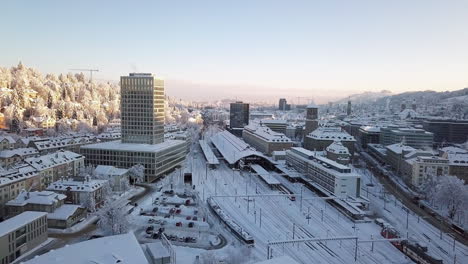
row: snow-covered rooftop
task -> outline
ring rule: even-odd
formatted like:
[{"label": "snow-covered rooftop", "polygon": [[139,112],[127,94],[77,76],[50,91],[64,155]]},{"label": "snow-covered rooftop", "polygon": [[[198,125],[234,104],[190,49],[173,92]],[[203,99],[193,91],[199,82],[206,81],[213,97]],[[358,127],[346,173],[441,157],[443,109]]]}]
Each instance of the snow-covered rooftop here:
[{"label": "snow-covered rooftop", "polygon": [[121,176],[127,173],[128,171],[128,169],[117,168],[113,166],[103,165],[98,165],[95,169],[95,171],[94,171],[97,175],[116,176]]},{"label": "snow-covered rooftop", "polygon": [[32,148],[19,148],[15,149],[7,150],[0,151],[0,158],[10,158],[17,155],[18,156],[22,157],[25,156],[34,155],[38,154],[38,151],[36,149]]},{"label": "snow-covered rooftop", "polygon": [[103,186],[109,181],[105,180],[101,180],[93,179],[89,180],[81,181],[71,179],[67,179],[65,180],[61,180],[51,183],[47,188],[47,190],[54,191],[64,191],[68,190],[78,192],[93,192]]},{"label": "snow-covered rooftop", "polygon": [[410,146],[404,145],[400,143],[397,143],[392,145],[386,146],[387,149],[397,154],[402,154],[403,151],[408,152],[415,151],[416,149]]},{"label": "snow-covered rooftop", "polygon": [[45,264],[56,263],[79,264],[87,264],[91,263],[102,264],[147,264],[149,263],[140,245],[132,232],[120,235],[104,237],[85,241],[71,245],[66,246],[61,248],[36,257],[28,261],[27,264]]},{"label": "snow-covered rooftop", "polygon": [[356,141],[353,136],[352,136],[345,131],[338,127],[319,127],[307,135],[307,137],[310,137],[319,140],[325,140],[344,141]]},{"label": "snow-covered rooftop", "polygon": [[207,140],[199,140],[199,143],[202,150],[206,159],[209,164],[215,165],[219,164],[219,161],[206,141]]},{"label": "snow-covered rooftop", "polygon": [[284,134],[276,132],[272,130],[268,127],[261,124],[255,123],[250,123],[249,125],[244,127],[244,132],[246,131],[259,137],[265,140],[266,141],[274,143],[288,143],[292,142],[289,138],[284,135]]},{"label": "snow-covered rooftop", "polygon": [[57,208],[53,213],[49,213],[47,217],[48,219],[61,220],[66,220],[71,216],[80,208],[82,208],[82,206],[81,205],[65,204]]},{"label": "snow-covered rooftop", "polygon": [[144,144],[124,143],[120,140],[115,140],[117,141],[112,141],[82,146],[81,145],[80,149],[101,149],[117,151],[141,152],[157,153],[164,150],[181,144],[185,144],[187,142],[180,140],[165,140],[164,142],[157,144]]},{"label": "snow-covered rooftop", "polygon": [[12,138],[14,137],[8,136],[0,136],[0,142],[5,141],[6,141],[10,144],[14,144],[16,141]]},{"label": "snow-covered rooftop", "polygon": [[11,232],[26,225],[27,224],[41,217],[46,215],[46,213],[44,212],[27,211],[8,219],[0,223],[0,237],[2,237]]},{"label": "snow-covered rooftop", "polygon": [[345,154],[349,155],[350,154],[348,148],[347,148],[339,141],[334,141],[333,143],[329,145],[326,149],[326,151],[338,154]]},{"label": "snow-covered rooftop", "polygon": [[268,159],[264,155],[257,151],[245,142],[239,138],[227,131],[223,131],[216,134],[211,138],[212,142],[215,146],[220,152],[229,164],[233,164],[245,157],[254,155]]},{"label": "snow-covered rooftop", "polygon": [[27,204],[35,204],[48,205],[52,205],[62,200],[66,200],[66,196],[62,194],[55,193],[50,191],[40,191],[28,192],[24,190],[16,197],[16,198],[7,202],[6,205],[11,206],[24,206]]},{"label": "snow-covered rooftop", "polygon": [[35,168],[39,170],[41,170],[53,167],[64,164],[66,164],[73,161],[85,158],[81,155],[70,151],[61,151],[37,157],[35,157],[25,158],[25,162],[29,164]]},{"label": "snow-covered rooftop", "polygon": [[0,185],[4,185],[9,184],[16,182],[25,180],[25,179],[37,176],[37,170],[33,167],[31,165],[25,164],[20,164],[16,167],[11,169],[5,170],[0,171]]}]

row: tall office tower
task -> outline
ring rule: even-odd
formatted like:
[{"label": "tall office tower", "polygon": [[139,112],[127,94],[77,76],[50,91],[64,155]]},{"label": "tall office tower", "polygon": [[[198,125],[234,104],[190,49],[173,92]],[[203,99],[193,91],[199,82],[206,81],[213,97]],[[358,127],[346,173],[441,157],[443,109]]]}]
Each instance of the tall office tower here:
[{"label": "tall office tower", "polygon": [[285,98],[281,98],[280,100],[279,98],[279,110],[284,110],[282,111],[286,110],[287,100]]},{"label": "tall office tower", "polygon": [[347,114],[348,116],[351,115],[351,109],[352,105],[351,107],[351,102],[349,99],[347,106]]},{"label": "tall office tower", "polygon": [[144,182],[152,182],[165,175],[175,168],[182,165],[188,149],[188,141],[184,140],[174,140],[170,139],[164,140],[164,106],[165,102],[164,91],[164,81],[156,78],[151,74],[147,73],[130,73],[129,76],[121,76],[121,113],[122,139],[120,140],[101,142],[80,147],[81,154],[85,156],[85,160],[87,164],[98,165],[105,165],[114,166],[120,168],[129,168],[135,165],[139,164],[144,166]]},{"label": "tall office tower", "polygon": [[249,109],[249,104],[238,101],[240,102],[231,103],[230,106],[230,127],[233,128],[242,128],[247,125],[249,124],[249,114],[250,116]]},{"label": "tall office tower", "polygon": [[162,143],[164,140],[164,81],[156,78],[151,73],[130,73],[129,76],[121,76],[121,115],[122,137],[122,143],[136,143],[153,144]]},{"label": "tall office tower", "polygon": [[306,109],[306,117],[304,138],[310,133],[316,129],[318,128],[318,107],[314,105],[308,105]]}]

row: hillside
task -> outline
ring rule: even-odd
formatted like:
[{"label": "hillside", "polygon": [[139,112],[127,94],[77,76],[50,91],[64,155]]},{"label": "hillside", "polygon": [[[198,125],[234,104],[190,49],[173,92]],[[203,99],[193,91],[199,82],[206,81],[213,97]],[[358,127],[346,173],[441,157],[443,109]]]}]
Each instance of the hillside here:
[{"label": "hillside", "polygon": [[383,90],[379,92],[375,92],[367,91],[362,93],[356,94],[351,95],[345,98],[339,100],[334,103],[337,104],[342,104],[347,103],[348,100],[351,100],[352,102],[360,104],[360,103],[364,103],[374,101],[380,98],[388,96],[390,96],[393,94],[389,91],[387,90]]},{"label": "hillside", "polygon": [[116,84],[91,82],[85,78],[83,73],[72,74],[72,73],[56,75],[52,74],[43,75],[35,69],[25,67],[21,62],[15,67],[8,68],[0,67],[0,111],[3,115],[3,123],[7,125],[13,124],[14,128],[23,127],[55,127],[55,121],[59,121],[59,126],[83,125],[94,126],[105,125],[111,119],[119,116],[119,88]]}]

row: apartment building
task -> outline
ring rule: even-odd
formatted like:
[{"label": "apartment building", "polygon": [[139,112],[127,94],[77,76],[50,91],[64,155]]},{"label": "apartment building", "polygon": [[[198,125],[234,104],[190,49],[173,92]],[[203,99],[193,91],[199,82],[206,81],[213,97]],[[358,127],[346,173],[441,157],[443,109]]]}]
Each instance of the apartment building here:
[{"label": "apartment building", "polygon": [[39,154],[39,152],[34,148],[18,148],[16,149],[11,149],[0,151],[0,166],[7,167],[9,167],[29,157],[35,156]]},{"label": "apartment building", "polygon": [[359,175],[353,172],[350,167],[341,164],[320,155],[316,152],[310,151],[303,148],[294,147],[286,151],[286,164],[292,167],[299,172],[304,174],[323,189],[338,197],[360,197],[361,180]]},{"label": "apartment building", "polygon": [[6,150],[14,148],[14,146],[16,142],[11,136],[0,136],[0,151],[2,150]]},{"label": "apartment building", "polygon": [[437,177],[449,174],[449,160],[440,157],[434,156],[420,156],[404,161],[411,166],[412,169],[410,177],[404,178],[405,182],[416,188],[417,188],[424,184],[428,179],[433,177]]},{"label": "apartment building", "polygon": [[242,136],[245,142],[249,144],[259,151],[265,154],[270,155],[275,151],[281,151],[286,150],[292,147],[293,145],[292,141],[282,133],[275,132],[268,127],[261,124],[251,124],[245,127]]},{"label": "apartment building", "polygon": [[107,180],[103,180],[91,179],[88,176],[84,179],[62,179],[58,181],[54,182],[48,186],[47,190],[66,195],[65,203],[69,204],[82,205],[84,204],[96,208],[100,207],[104,202],[105,197],[103,188],[108,182]]},{"label": "apartment building", "polygon": [[37,157],[33,157],[25,159],[25,162],[35,168],[38,172],[40,179],[40,185],[35,187],[40,190],[44,190],[49,184],[57,180],[62,177],[70,177],[77,176],[80,170],[80,169],[84,168],[85,157],[83,155],[79,154],[69,151],[59,151],[57,152],[44,155]]},{"label": "apartment building", "polygon": [[0,263],[5,264],[13,263],[18,258],[47,240],[47,213],[43,212],[37,212],[27,211],[0,223]]},{"label": "apartment building", "polygon": [[354,154],[355,149],[354,145],[356,141],[355,138],[339,127],[319,127],[307,135],[304,140],[304,148],[313,151],[321,151],[326,149],[330,145],[334,142],[337,141],[341,142],[349,151],[352,157]]},{"label": "apartment building", "polygon": [[22,164],[17,167],[6,170],[0,170],[0,218],[2,218],[6,215],[5,204],[12,199],[16,198],[22,190],[26,189],[30,189],[37,184],[40,180],[39,176],[37,172],[32,166],[26,164]]}]

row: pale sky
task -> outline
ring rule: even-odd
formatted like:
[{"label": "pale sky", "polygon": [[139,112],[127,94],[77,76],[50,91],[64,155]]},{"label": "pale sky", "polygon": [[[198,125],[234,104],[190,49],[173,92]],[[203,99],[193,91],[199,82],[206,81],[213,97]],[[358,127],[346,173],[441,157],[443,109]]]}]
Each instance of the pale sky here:
[{"label": "pale sky", "polygon": [[118,80],[120,76],[134,71],[151,72],[166,79],[166,93],[186,99],[207,100],[236,97],[246,100],[276,100],[280,97],[292,98],[299,96],[314,98],[320,102],[358,92],[388,90],[399,92],[410,90],[454,90],[468,87],[468,0],[401,0],[383,1],[377,0],[269,1],[218,1],[34,1],[2,1],[2,25],[0,29],[0,66],[14,66],[21,60],[25,65],[34,67],[45,73],[60,73],[72,68],[99,68],[96,78]]}]

